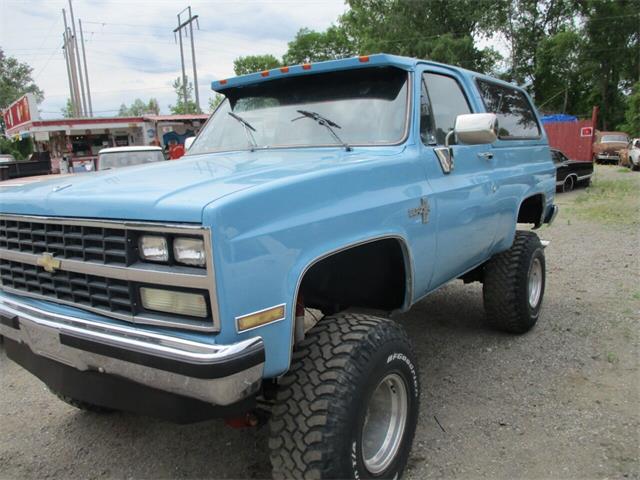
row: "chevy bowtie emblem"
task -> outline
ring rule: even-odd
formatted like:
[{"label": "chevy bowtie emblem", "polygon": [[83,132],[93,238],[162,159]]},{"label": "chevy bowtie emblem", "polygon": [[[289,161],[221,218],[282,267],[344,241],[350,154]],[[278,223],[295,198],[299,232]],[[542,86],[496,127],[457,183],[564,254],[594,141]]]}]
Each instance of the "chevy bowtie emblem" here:
[{"label": "chevy bowtie emblem", "polygon": [[60,260],[54,258],[52,254],[48,253],[44,253],[42,256],[38,257],[37,261],[37,265],[41,267],[48,272],[53,272],[60,267],[61,263]]}]

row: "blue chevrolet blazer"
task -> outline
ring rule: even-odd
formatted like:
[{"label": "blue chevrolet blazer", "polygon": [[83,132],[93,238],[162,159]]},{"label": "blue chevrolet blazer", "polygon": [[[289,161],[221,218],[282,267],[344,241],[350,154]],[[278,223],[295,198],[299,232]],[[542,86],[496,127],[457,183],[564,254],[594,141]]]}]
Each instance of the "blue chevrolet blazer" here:
[{"label": "blue chevrolet blazer", "polygon": [[275,478],[397,478],[405,469],[417,422],[420,396],[419,366],[406,332],[392,318],[452,279],[482,282],[487,324],[518,335],[534,327],[540,314],[545,285],[544,245],[532,230],[555,219],[555,169],[541,122],[528,94],[514,85],[470,71],[432,62],[381,54],[279,68],[214,82],[211,87],[225,97],[180,161],[143,165],[0,189],[0,331],[7,356],[40,378],[58,397],[76,407],[97,412],[124,410],[186,422],[221,416],[249,426],[269,422],[272,469]]}]

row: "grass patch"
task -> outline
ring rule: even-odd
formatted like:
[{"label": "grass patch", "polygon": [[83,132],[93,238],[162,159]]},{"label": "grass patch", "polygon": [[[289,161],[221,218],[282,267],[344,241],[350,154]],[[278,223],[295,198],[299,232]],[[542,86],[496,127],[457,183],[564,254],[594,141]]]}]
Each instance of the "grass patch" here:
[{"label": "grass patch", "polygon": [[610,224],[631,225],[640,225],[640,189],[637,183],[632,179],[603,180],[595,179],[591,186],[577,196],[573,206],[568,209],[578,216],[586,220]]},{"label": "grass patch", "polygon": [[617,172],[622,173],[630,173],[631,171],[630,169],[623,167],[622,167],[618,169]]},{"label": "grass patch", "polygon": [[615,353],[611,352],[607,352],[607,357],[606,355],[607,361],[607,362],[613,364],[618,363],[619,360],[618,357]]}]

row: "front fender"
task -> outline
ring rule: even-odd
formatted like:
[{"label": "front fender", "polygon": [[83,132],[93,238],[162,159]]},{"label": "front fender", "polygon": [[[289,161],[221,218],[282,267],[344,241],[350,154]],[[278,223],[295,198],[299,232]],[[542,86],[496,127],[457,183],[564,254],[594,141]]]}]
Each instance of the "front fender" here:
[{"label": "front fender", "polygon": [[[396,237],[402,242],[410,285],[413,277],[408,237],[403,224],[408,219],[407,212],[424,186],[420,181],[422,175],[418,165],[407,161],[382,159],[361,164],[346,165],[331,174],[312,175],[292,181],[285,179],[244,191],[215,203],[205,210],[204,223],[211,226],[220,315],[222,328],[218,336],[220,342],[232,342],[258,335],[264,339],[266,354],[265,377],[274,377],[286,371],[290,363],[296,298],[303,274],[318,260],[347,247],[382,238]],[[243,333],[236,332],[234,318],[285,303],[285,319]],[[410,289],[405,304],[411,301]]]}]

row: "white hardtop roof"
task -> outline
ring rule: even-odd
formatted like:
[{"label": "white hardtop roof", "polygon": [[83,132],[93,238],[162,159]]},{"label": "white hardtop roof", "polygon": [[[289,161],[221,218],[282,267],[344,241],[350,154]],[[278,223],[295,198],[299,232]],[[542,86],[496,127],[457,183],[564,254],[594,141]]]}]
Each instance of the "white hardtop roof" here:
[{"label": "white hardtop roof", "polygon": [[133,146],[113,147],[101,149],[98,154],[109,153],[120,153],[124,152],[147,151],[161,151],[162,153],[162,148],[157,146],[153,146]]}]

